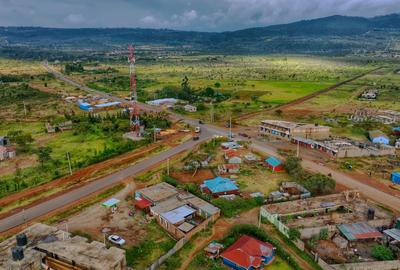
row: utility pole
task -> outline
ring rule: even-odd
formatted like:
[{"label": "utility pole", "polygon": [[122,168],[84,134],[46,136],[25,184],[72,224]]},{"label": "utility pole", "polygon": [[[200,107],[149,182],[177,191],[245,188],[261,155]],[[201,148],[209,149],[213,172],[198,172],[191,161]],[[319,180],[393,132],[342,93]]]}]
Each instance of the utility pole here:
[{"label": "utility pole", "polygon": [[23,101],[24,110],[24,114],[26,117],[27,113],[25,101]]},{"label": "utility pole", "polygon": [[167,162],[167,174],[169,177],[170,173],[170,160],[168,157]]},{"label": "utility pole", "polygon": [[232,117],[230,113],[229,127],[229,137],[231,140],[233,136],[232,135]]},{"label": "utility pole", "polygon": [[214,107],[212,102],[210,103],[211,107],[210,114],[210,120],[212,124],[214,121]]},{"label": "utility pole", "polygon": [[69,166],[69,171],[71,176],[72,174],[72,168],[71,163],[70,154],[68,151],[66,154]]},{"label": "utility pole", "polygon": [[154,142],[158,141],[157,140],[156,135],[156,130],[155,126],[153,132],[154,138]]}]

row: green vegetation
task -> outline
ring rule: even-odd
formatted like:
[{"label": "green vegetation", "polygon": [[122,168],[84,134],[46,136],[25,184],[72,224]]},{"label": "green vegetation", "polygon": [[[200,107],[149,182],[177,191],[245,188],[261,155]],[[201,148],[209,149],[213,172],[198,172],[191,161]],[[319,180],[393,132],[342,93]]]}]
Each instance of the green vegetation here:
[{"label": "green vegetation", "polygon": [[228,200],[224,198],[219,198],[211,200],[212,203],[216,206],[221,209],[221,212],[223,216],[230,218],[235,216],[243,212],[264,204],[264,199],[260,197],[244,199],[246,198],[237,197],[232,200]]},{"label": "green vegetation", "polygon": [[334,180],[330,177],[319,173],[317,174],[313,174],[304,170],[301,165],[301,159],[293,156],[287,158],[284,164],[284,168],[287,172],[293,179],[295,181],[302,185],[307,189],[314,195],[319,195],[328,194],[332,192],[335,188],[336,184]]},{"label": "green vegetation", "polygon": [[372,256],[378,260],[382,261],[387,260],[394,260],[395,258],[393,253],[391,249],[383,245],[375,245],[372,250]]},{"label": "green vegetation", "polygon": [[175,245],[175,241],[157,224],[155,220],[153,220],[145,226],[145,229],[147,234],[146,239],[143,240],[139,245],[127,248],[126,251],[126,255],[127,265],[136,269],[144,269],[148,266],[155,260],[159,257],[167,252]]}]

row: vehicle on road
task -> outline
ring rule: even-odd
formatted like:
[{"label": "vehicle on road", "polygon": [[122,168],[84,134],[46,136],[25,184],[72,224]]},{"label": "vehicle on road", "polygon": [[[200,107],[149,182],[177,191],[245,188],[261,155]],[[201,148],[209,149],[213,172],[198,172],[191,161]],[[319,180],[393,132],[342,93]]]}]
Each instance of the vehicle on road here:
[{"label": "vehicle on road", "polygon": [[124,245],[126,241],[124,239],[117,235],[110,235],[108,238],[108,240],[112,243],[116,245],[122,246]]},{"label": "vehicle on road", "polygon": [[250,138],[250,136],[248,134],[244,133],[238,133],[238,135],[246,138]]},{"label": "vehicle on road", "polygon": [[196,128],[195,126],[195,131],[193,132],[197,133],[200,133],[201,131],[201,129],[198,125]]},{"label": "vehicle on road", "polygon": [[205,123],[201,120],[199,120],[198,122],[199,124],[203,124]]},{"label": "vehicle on road", "polygon": [[193,139],[193,141],[195,141],[199,140],[199,136],[195,136],[191,139]]}]

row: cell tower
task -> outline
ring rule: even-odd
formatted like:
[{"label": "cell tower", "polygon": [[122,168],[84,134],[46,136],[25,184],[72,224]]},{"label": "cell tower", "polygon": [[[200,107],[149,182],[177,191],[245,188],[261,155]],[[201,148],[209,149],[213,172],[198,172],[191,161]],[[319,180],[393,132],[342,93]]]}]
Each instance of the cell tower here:
[{"label": "cell tower", "polygon": [[137,87],[136,83],[135,64],[135,60],[134,47],[131,45],[129,45],[129,56],[128,60],[129,62],[130,84],[130,103],[129,107],[130,119],[130,131],[131,133],[135,132],[137,136],[140,136],[140,126],[139,109],[137,99]]}]

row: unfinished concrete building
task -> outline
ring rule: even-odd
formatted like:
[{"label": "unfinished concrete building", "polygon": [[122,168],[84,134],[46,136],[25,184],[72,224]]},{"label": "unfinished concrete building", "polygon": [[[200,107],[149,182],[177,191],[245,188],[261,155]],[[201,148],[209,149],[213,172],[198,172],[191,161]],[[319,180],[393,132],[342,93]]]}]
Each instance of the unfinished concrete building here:
[{"label": "unfinished concrete building", "polygon": [[[343,193],[285,202],[265,205],[261,209],[261,215],[277,226],[283,233],[287,232],[290,228],[297,228],[301,233],[301,239],[309,239],[314,235],[318,235],[322,228],[326,228],[330,233],[337,232],[336,225],[341,224],[361,222],[365,222],[374,227],[389,226],[392,222],[392,218],[391,214],[374,206],[361,197],[356,191],[345,191]],[[373,216],[367,214],[372,212],[368,209],[373,209]]]},{"label": "unfinished concrete building", "polygon": [[16,237],[9,238],[0,244],[0,269],[14,270],[18,270],[22,269],[27,270],[52,269],[73,270],[86,270],[90,269],[97,270],[121,270],[126,269],[125,251],[121,249],[114,247],[107,248],[103,243],[93,241],[89,243],[87,239],[79,236],[72,237],[69,233],[47,225],[37,223],[21,232],[27,236],[27,241],[26,245],[22,246],[23,252],[23,256],[17,259],[12,258],[11,249],[17,246],[17,242]]},{"label": "unfinished concrete building", "polygon": [[394,155],[396,150],[394,146],[380,144],[364,143],[358,142],[348,139],[344,139],[340,138],[322,141],[307,139],[300,137],[294,137],[290,140],[293,144],[297,144],[303,147],[320,151],[334,158],[355,157],[383,156],[390,155]]},{"label": "unfinished concrete building", "polygon": [[146,211],[156,218],[157,222],[175,238],[180,239],[184,237],[189,238],[197,232],[205,228],[210,222],[214,222],[220,215],[220,209],[190,193],[183,190],[178,189],[167,183],[164,182],[142,189],[135,191],[135,206]]},{"label": "unfinished concrete building", "polygon": [[289,140],[293,137],[299,137],[315,139],[324,139],[329,137],[330,133],[330,127],[326,126],[322,126],[317,124],[311,124],[297,123],[285,121],[273,120],[262,120],[259,129],[259,133],[262,135],[267,135],[277,137],[283,139]]}]

